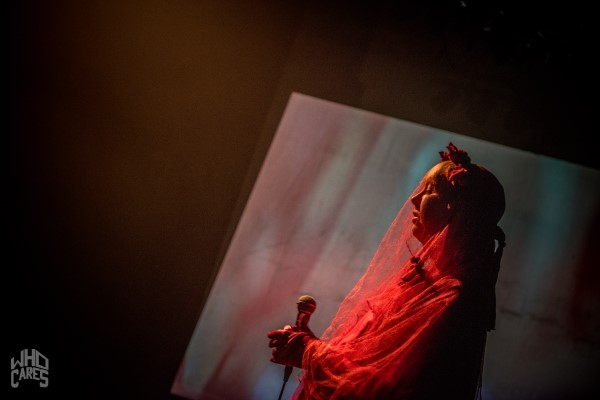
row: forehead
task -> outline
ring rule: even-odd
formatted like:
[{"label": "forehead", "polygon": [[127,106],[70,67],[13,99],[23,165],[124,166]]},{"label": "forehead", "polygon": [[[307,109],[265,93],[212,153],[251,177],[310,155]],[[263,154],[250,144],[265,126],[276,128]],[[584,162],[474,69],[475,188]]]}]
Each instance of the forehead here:
[{"label": "forehead", "polygon": [[443,173],[443,164],[439,163],[435,165],[424,175],[423,180],[423,184],[433,184],[437,183],[439,178]]}]

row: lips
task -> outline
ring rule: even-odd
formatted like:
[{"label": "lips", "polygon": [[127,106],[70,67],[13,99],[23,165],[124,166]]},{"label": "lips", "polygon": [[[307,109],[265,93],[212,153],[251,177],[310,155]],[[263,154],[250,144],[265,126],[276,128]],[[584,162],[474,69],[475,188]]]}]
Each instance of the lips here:
[{"label": "lips", "polygon": [[411,222],[416,225],[419,221],[419,212],[416,210],[414,210],[412,214],[413,214],[413,218],[412,218]]}]

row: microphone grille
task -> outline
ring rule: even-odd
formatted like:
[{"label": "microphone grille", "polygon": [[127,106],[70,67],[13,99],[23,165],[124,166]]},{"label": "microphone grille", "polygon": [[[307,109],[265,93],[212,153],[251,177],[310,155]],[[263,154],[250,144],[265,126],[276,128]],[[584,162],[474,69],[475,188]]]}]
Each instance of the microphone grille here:
[{"label": "microphone grille", "polygon": [[304,295],[299,298],[297,302],[298,310],[299,312],[303,312],[308,314],[312,314],[315,311],[316,307],[316,303],[315,299],[311,296],[307,295]]}]

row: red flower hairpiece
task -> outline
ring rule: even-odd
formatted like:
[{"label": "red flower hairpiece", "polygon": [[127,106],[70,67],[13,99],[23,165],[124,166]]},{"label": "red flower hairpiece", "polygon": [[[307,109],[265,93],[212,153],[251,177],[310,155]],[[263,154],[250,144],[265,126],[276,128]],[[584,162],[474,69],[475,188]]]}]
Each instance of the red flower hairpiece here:
[{"label": "red flower hairpiece", "polygon": [[448,146],[447,145],[448,152],[444,152],[440,151],[439,153],[442,161],[450,160],[451,161],[458,166],[461,166],[467,168],[471,165],[471,160],[467,152],[461,149],[457,148],[454,144],[450,142]]},{"label": "red flower hairpiece", "polygon": [[461,149],[457,148],[451,141],[447,147],[448,152],[439,152],[442,161],[451,161],[456,165],[451,168],[448,175],[448,179],[453,186],[465,186],[467,178],[467,173],[471,166],[471,160],[467,152]]}]

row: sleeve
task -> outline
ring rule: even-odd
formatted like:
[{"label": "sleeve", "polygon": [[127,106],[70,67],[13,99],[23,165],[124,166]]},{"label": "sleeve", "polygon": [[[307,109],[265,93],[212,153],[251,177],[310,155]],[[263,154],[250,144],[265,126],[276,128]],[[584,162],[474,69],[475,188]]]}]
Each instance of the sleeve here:
[{"label": "sleeve", "polygon": [[[452,278],[444,278],[430,285],[421,282],[401,288],[396,287],[394,292],[372,308],[372,314],[362,323],[357,323],[352,330],[341,336],[334,336],[328,341],[314,340],[307,343],[302,361],[303,373],[296,399],[320,399],[409,398],[421,389],[415,386],[429,353],[435,348],[436,339],[444,335],[449,326],[444,317],[459,296],[461,286],[460,281]],[[360,331],[357,335],[355,329]]]}]

